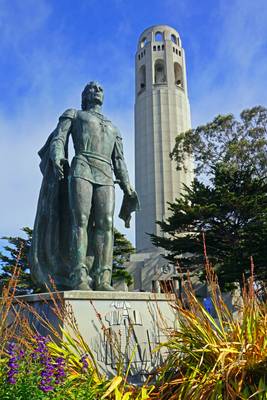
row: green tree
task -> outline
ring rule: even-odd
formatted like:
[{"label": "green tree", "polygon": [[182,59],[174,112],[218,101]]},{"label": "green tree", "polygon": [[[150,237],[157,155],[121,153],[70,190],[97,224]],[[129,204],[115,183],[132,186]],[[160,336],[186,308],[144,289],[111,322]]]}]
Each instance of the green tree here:
[{"label": "green tree", "polygon": [[7,284],[11,277],[13,273],[14,267],[17,265],[20,269],[19,281],[17,287],[17,293],[26,293],[32,289],[33,289],[33,284],[30,277],[30,273],[28,261],[28,252],[30,247],[32,236],[32,229],[25,227],[22,230],[27,238],[18,237],[9,237],[5,236],[1,238],[9,243],[3,247],[4,251],[0,252],[0,289]]},{"label": "green tree", "polygon": [[267,280],[267,179],[267,109],[260,106],[241,112],[240,120],[236,120],[233,115],[218,116],[212,122],[181,134],[177,136],[175,147],[170,157],[176,160],[178,169],[184,168],[185,161],[188,156],[193,154],[195,161],[195,169],[196,177],[191,187],[185,187],[183,197],[170,205],[171,215],[166,221],[158,221],[162,231],[166,234],[164,238],[152,236],[153,243],[169,251],[168,258],[174,263],[179,256],[181,266],[186,269],[201,269],[203,262],[203,233],[205,234],[207,249],[209,257],[217,271],[220,283],[225,288],[230,287],[234,281],[242,282],[242,274],[249,274],[250,266],[250,257],[253,256],[257,279]]},{"label": "green tree", "polygon": [[177,135],[174,148],[170,156],[176,161],[178,170],[183,169],[189,153],[194,155],[195,171],[197,179],[201,180],[201,174],[205,174],[207,178],[214,177],[214,167],[219,164],[229,168],[233,168],[237,170],[249,170],[256,176],[266,179],[267,173],[267,109],[261,106],[259,106],[242,111],[238,121],[232,114],[226,115],[219,115],[211,122]]},{"label": "green tree", "polygon": [[114,238],[113,261],[113,268],[112,279],[115,281],[121,280],[125,280],[128,287],[133,283],[133,278],[125,268],[125,262],[129,261],[130,255],[134,253],[135,249],[129,240],[115,228],[114,231]]}]

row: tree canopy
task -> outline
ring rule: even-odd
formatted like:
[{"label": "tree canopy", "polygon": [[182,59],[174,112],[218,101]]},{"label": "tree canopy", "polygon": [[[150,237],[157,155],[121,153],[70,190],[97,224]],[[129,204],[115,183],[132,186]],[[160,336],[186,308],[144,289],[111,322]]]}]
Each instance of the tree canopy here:
[{"label": "tree canopy", "polygon": [[210,259],[217,271],[219,280],[223,287],[227,288],[235,281],[240,281],[250,272],[250,257],[253,256],[256,276],[260,279],[267,279],[267,164],[267,109],[259,106],[242,112],[240,116],[240,120],[236,120],[233,115],[218,116],[212,122],[181,134],[177,136],[175,147],[171,155],[176,160],[178,169],[184,168],[184,163],[189,154],[194,156],[195,162],[195,178],[191,187],[185,187],[183,196],[170,205],[171,216],[165,221],[158,222],[165,237],[151,236],[154,244],[169,251],[168,259],[175,263],[178,258],[183,269],[195,269],[201,271],[204,259],[203,250],[203,234],[205,235],[208,254]]},{"label": "tree canopy", "polygon": [[189,154],[194,156],[196,178],[199,178],[201,173],[213,177],[215,165],[224,164],[228,168],[233,168],[237,170],[250,170],[255,176],[266,178],[267,174],[267,109],[261,106],[258,106],[241,112],[239,121],[232,114],[226,115],[219,115],[211,122],[177,135],[174,148],[170,156],[176,161],[178,170],[184,168],[185,161]]},{"label": "tree canopy", "polygon": [[31,281],[30,274],[28,259],[28,252],[31,244],[32,234],[32,230],[28,227],[24,227],[22,230],[26,237],[9,237],[5,236],[1,238],[7,241],[7,245],[4,247],[4,251],[0,252],[0,289],[7,284],[11,277],[13,273],[15,265],[16,267],[17,265],[20,269],[19,281],[16,289],[18,294],[26,293],[30,290],[35,288],[33,282]]},{"label": "tree canopy", "polygon": [[130,255],[134,253],[135,249],[127,238],[114,227],[114,238],[113,259],[113,263],[112,280],[125,280],[128,287],[133,283],[133,279],[125,267],[125,262],[129,261]]}]

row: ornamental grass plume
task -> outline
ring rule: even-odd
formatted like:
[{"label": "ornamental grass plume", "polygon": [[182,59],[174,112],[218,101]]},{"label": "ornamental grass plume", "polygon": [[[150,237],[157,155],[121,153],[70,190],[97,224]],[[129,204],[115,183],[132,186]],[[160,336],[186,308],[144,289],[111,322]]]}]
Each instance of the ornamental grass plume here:
[{"label": "ornamental grass plume", "polygon": [[210,290],[216,317],[212,317],[199,300],[197,299],[189,280],[183,283],[184,296],[182,300],[177,299],[175,306],[178,322],[178,328],[169,333],[169,339],[162,345],[170,351],[168,358],[160,369],[156,389],[153,395],[153,399],[170,400],[223,400],[248,399],[267,400],[267,304],[259,301],[255,293],[255,286],[253,276],[253,260],[251,260],[251,276],[248,283],[244,285],[242,296],[243,303],[240,307],[238,317],[234,318],[232,313],[224,303],[216,276],[206,256],[206,266],[207,283]]},{"label": "ornamental grass plume", "polygon": [[23,245],[21,245],[17,255],[16,263],[15,263],[12,276],[7,285],[3,287],[2,292],[0,291],[0,346],[0,356],[5,353],[6,355],[6,345],[13,339],[18,326],[19,326],[20,322],[19,314],[14,315],[12,319],[10,319],[10,314],[13,310],[13,304],[20,273],[19,262],[22,253]]}]

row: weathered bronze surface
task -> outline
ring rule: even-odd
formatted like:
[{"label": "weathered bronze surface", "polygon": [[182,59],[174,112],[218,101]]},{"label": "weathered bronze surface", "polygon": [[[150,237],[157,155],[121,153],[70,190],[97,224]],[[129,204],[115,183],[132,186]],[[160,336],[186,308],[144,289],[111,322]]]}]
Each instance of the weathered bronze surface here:
[{"label": "weathered bronze surface", "polygon": [[[40,168],[43,175],[43,180],[40,192],[34,228],[30,259],[31,274],[35,283],[42,288],[51,287],[51,278],[58,289],[95,290],[113,290],[111,283],[113,247],[114,185],[113,177],[113,171],[118,182],[124,193],[124,199],[120,213],[120,217],[125,220],[125,224],[128,228],[132,212],[138,210],[139,204],[137,195],[130,185],[128,173],[124,158],[121,135],[116,127],[102,114],[101,107],[103,103],[103,88],[96,82],[90,82],[82,93],[82,110],[68,109],[60,116],[58,124],[39,153],[41,159]],[[68,161],[68,142],[71,135],[76,153],[69,167]]]}]

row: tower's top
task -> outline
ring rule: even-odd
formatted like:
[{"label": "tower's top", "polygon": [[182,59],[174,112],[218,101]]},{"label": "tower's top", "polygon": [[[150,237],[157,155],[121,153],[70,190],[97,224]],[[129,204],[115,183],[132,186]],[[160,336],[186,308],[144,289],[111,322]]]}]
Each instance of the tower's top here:
[{"label": "tower's top", "polygon": [[147,43],[152,42],[160,42],[171,41],[175,44],[180,47],[182,47],[181,40],[179,34],[176,30],[171,27],[167,25],[154,25],[154,26],[147,28],[140,36],[138,42],[138,51],[140,48],[144,48]]}]

